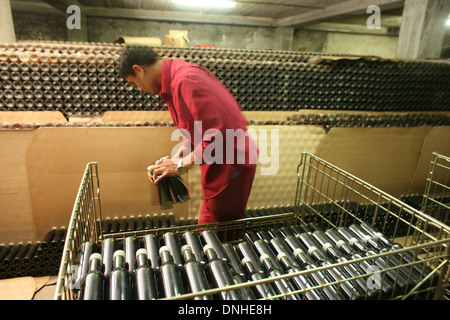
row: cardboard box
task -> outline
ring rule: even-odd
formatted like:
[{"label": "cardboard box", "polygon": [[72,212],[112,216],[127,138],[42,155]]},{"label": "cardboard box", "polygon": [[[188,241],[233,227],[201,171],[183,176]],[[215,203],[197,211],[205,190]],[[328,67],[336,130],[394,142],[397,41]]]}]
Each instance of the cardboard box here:
[{"label": "cardboard box", "polygon": [[164,46],[169,47],[187,47],[187,43],[189,42],[188,35],[188,31],[186,30],[170,30],[168,35],[164,35]]}]

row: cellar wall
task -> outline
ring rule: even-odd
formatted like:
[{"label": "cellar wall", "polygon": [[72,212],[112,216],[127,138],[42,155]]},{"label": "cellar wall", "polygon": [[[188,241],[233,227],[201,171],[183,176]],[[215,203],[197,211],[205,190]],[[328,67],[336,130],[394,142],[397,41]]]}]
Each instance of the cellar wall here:
[{"label": "cellar wall", "polygon": [[[83,125],[68,127],[43,127],[27,130],[0,130],[0,146],[2,153],[0,164],[0,220],[0,242],[38,241],[53,227],[67,226],[86,164],[91,161],[98,162],[100,185],[100,195],[103,217],[142,215],[160,213],[156,190],[147,179],[146,167],[157,159],[170,153],[178,141],[171,141],[171,135],[175,127],[91,127]],[[269,164],[259,164],[248,206],[255,207],[294,204],[297,184],[297,169],[300,159],[301,152],[310,152],[387,192],[396,197],[412,192],[423,193],[432,150],[450,155],[450,147],[442,137],[450,135],[450,127],[360,128],[333,128],[327,132],[321,126],[299,125],[255,125],[249,125],[259,142],[261,133],[266,131],[269,142],[266,151],[269,157],[275,149],[271,149],[270,137],[274,134],[279,134],[279,163],[274,156]],[[192,200],[185,204],[177,205],[171,211],[177,217],[195,217],[200,199],[200,171],[196,168],[183,177],[191,189]],[[142,118],[145,113],[138,114],[130,113],[122,114],[123,119]],[[264,175],[260,169],[270,167],[277,168],[276,174]],[[263,112],[257,116],[247,112],[247,118],[264,119],[269,115]],[[107,113],[104,120],[118,119],[119,114]],[[56,112],[47,114],[49,120],[61,119]],[[163,119],[168,115],[163,112],[155,112],[156,118]],[[274,118],[282,118],[287,114],[274,112]],[[7,113],[3,119],[12,120],[11,115]],[[40,112],[35,114],[41,116],[39,122],[45,122]],[[31,118],[26,112],[27,122]]]},{"label": "cellar wall", "polygon": [[[98,17],[92,18],[87,17],[88,30],[87,41],[111,43],[123,36],[155,37],[160,38],[164,43],[164,35],[169,33],[169,30],[188,30],[189,38],[188,47],[194,47],[198,45],[211,45],[221,48],[226,48],[305,51],[312,52],[326,52],[338,54],[347,54],[377,56],[385,58],[395,58],[398,40],[397,36],[362,35],[358,34],[307,30],[288,28],[293,32],[281,32],[276,28],[206,24],[162,22],[163,21],[145,21],[129,19],[103,18]],[[65,17],[61,15],[48,14],[32,12],[13,11],[14,24],[17,40],[55,40],[64,41],[68,40]],[[50,27],[60,25],[60,28]]]},{"label": "cellar wall", "polygon": [[308,30],[296,29],[294,33],[293,42],[293,51],[322,52],[337,54],[346,54],[370,56],[376,56],[388,59],[395,59],[398,41],[398,36],[370,35],[358,34]]}]

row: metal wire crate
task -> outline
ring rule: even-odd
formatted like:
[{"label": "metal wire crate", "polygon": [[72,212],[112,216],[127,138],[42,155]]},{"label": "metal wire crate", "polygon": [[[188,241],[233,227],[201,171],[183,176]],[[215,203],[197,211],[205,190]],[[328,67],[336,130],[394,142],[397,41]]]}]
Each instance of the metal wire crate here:
[{"label": "metal wire crate", "polygon": [[100,190],[97,163],[88,163],[83,176],[76,199],[67,231],[66,238],[59,270],[57,285],[54,298],[56,300],[64,299],[70,300],[75,299],[73,288],[75,284],[73,282],[74,276],[77,271],[75,266],[80,253],[82,244],[87,241],[101,241],[102,237],[101,228],[101,220]]},{"label": "metal wire crate", "polygon": [[[318,223],[323,229],[330,228],[336,229],[356,223],[367,223],[383,234],[389,237],[391,241],[399,244],[404,248],[399,251],[387,252],[371,258],[383,257],[388,260],[396,254],[411,254],[418,259],[404,265],[411,274],[413,269],[418,267],[424,262],[432,271],[428,274],[423,273],[421,281],[414,286],[390,298],[403,299],[414,297],[418,299],[439,299],[444,297],[446,289],[449,285],[449,279],[448,266],[450,249],[450,228],[436,219],[413,208],[364,181],[337,167],[309,153],[303,153],[301,162],[298,168],[298,184],[295,204],[297,209],[298,218],[305,223]],[[383,277],[391,269],[380,270]]]},{"label": "metal wire crate", "polygon": [[450,157],[434,152],[432,154],[432,158],[431,162],[425,190],[422,201],[421,211],[448,225],[450,224]]},{"label": "metal wire crate", "polygon": [[[223,288],[216,288],[196,293],[185,294],[170,299],[193,299],[206,295],[216,295],[238,290],[247,298],[250,291],[256,286],[268,288],[277,281],[293,281],[301,277],[312,277],[341,268],[371,264],[380,259],[387,262],[385,268],[373,268],[365,273],[329,281],[320,281],[306,288],[299,288],[270,297],[270,299],[288,299],[296,295],[306,297],[308,292],[325,292],[328,288],[337,287],[337,291],[346,286],[361,281],[369,282],[378,290],[377,299],[443,299],[449,282],[448,264],[450,253],[450,228],[435,219],[416,210],[356,177],[311,154],[303,153],[298,170],[298,184],[295,200],[295,212],[270,216],[250,218],[227,222],[199,225],[189,225],[177,227],[103,235],[99,232],[100,210],[97,215],[88,215],[89,222],[80,217],[83,213],[78,204],[83,196],[81,187],[71,220],[60,271],[55,299],[77,299],[76,294],[72,292],[70,267],[76,265],[81,242],[73,239],[84,239],[83,234],[89,235],[87,239],[101,243],[105,237],[112,237],[119,240],[131,235],[140,239],[150,232],[159,236],[164,232],[170,231],[180,234],[186,231],[202,232],[205,228],[232,235],[237,239],[230,243],[237,244],[245,241],[243,236],[246,231],[286,227],[298,224],[314,224],[324,229],[336,229],[356,223],[367,223],[403,247],[394,251],[385,251],[369,256],[362,256],[312,269],[307,269],[278,275],[228,286]],[[401,272],[408,279],[406,286],[400,286],[394,277],[394,287],[388,296],[383,291],[385,279]],[[98,175],[88,167],[82,185],[94,181],[98,187]],[[87,207],[100,209],[98,191],[97,196],[85,198],[92,202],[98,202]],[[400,254],[401,264],[391,265],[390,261],[398,260]],[[405,256],[413,256],[413,261],[404,261]],[[414,274],[417,281],[411,282]],[[417,280],[417,269],[421,277]]]}]

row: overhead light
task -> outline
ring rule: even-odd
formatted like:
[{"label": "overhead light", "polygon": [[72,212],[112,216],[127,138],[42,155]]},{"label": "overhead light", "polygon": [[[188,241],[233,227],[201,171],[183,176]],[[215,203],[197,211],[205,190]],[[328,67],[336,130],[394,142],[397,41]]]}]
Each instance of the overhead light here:
[{"label": "overhead light", "polygon": [[221,0],[172,0],[173,3],[191,6],[206,7],[214,7],[229,8],[233,8],[237,5],[235,1]]},{"label": "overhead light", "polygon": [[450,26],[450,18],[448,19],[447,20],[446,25],[449,26]]}]

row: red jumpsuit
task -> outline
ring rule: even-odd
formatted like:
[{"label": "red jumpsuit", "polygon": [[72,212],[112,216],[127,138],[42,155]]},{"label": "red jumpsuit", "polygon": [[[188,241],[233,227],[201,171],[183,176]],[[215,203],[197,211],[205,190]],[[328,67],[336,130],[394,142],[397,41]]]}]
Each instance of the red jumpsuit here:
[{"label": "red jumpsuit", "polygon": [[203,191],[203,197],[199,210],[199,223],[221,222],[243,218],[254,178],[256,169],[256,159],[258,151],[255,144],[247,133],[243,140],[235,139],[227,139],[227,131],[237,133],[247,132],[247,123],[237,102],[228,89],[213,73],[200,66],[180,60],[164,59],[162,67],[162,84],[160,95],[167,104],[173,120],[185,136],[183,145],[191,147],[197,158],[201,159],[201,183]]}]

